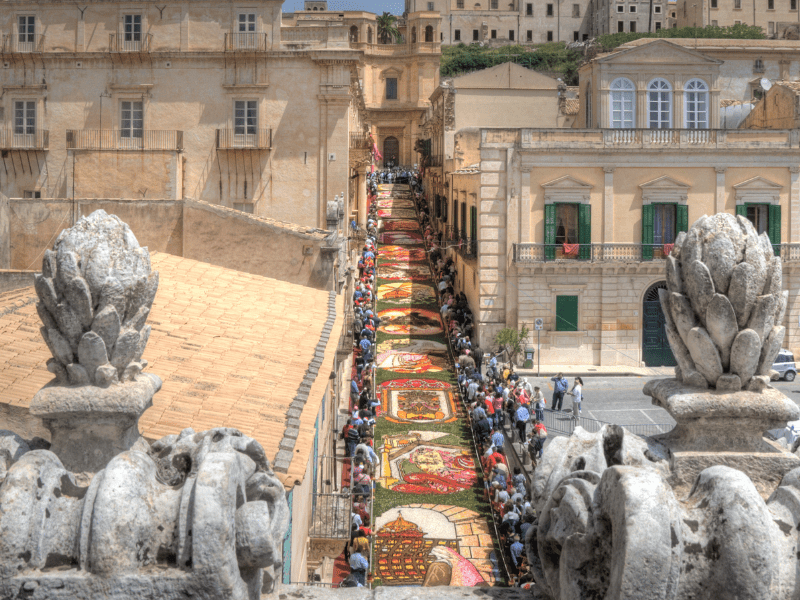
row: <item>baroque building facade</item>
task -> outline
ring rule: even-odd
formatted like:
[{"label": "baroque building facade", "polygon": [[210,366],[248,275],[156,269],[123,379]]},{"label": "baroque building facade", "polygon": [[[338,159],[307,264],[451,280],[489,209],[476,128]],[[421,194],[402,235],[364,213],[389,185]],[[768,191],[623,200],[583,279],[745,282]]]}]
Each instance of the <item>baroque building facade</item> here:
[{"label": "baroque building facade", "polygon": [[181,199],[189,197],[266,217],[324,229],[327,201],[341,194],[346,200],[350,184],[349,151],[351,130],[362,127],[363,115],[357,69],[363,53],[350,47],[345,27],[281,27],[280,0],[259,0],[255,3],[186,1],[159,8],[153,3],[102,2],[81,8],[57,2],[6,2],[0,23],[3,34],[3,68],[0,72],[3,167],[0,176],[0,191],[8,197]]},{"label": "baroque building facade", "polygon": [[[731,91],[724,86],[725,61],[671,42],[655,39],[594,60],[581,68],[578,119],[573,128],[481,128],[478,144],[480,164],[453,172],[453,191],[466,190],[466,197],[447,198],[457,209],[473,194],[478,242],[472,257],[454,248],[459,280],[477,317],[480,345],[492,345],[496,332],[505,327],[533,327],[535,319],[542,319],[540,364],[631,365],[674,365],[665,337],[657,290],[664,285],[664,259],[677,235],[702,215],[726,212],[750,219],[760,233],[766,233],[784,264],[784,286],[790,290],[786,320],[788,349],[800,345],[797,302],[800,231],[800,133],[797,129],[745,129],[723,126],[720,97]],[[759,53],[766,42],[755,42],[751,57]],[[535,349],[535,335],[527,343]]]}]

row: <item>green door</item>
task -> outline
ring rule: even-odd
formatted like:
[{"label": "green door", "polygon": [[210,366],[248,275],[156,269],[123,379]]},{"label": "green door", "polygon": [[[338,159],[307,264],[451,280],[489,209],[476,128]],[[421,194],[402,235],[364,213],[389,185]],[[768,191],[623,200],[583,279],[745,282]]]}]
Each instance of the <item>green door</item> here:
[{"label": "green door", "polygon": [[658,289],[666,289],[666,282],[659,282],[650,287],[646,292],[643,303],[643,332],[642,351],[643,361],[646,366],[673,366],[677,364],[667,339],[665,329],[665,319],[658,296]]}]

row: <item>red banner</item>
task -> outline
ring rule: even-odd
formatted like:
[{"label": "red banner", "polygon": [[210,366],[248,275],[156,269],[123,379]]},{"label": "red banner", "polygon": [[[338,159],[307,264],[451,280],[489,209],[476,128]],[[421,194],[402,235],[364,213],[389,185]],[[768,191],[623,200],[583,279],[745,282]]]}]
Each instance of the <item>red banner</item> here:
[{"label": "red banner", "polygon": [[665,256],[668,256],[671,252],[673,250],[674,244],[664,244],[663,248],[663,252]]},{"label": "red banner", "polygon": [[578,254],[580,244],[563,244],[563,248],[564,254],[570,256]]}]

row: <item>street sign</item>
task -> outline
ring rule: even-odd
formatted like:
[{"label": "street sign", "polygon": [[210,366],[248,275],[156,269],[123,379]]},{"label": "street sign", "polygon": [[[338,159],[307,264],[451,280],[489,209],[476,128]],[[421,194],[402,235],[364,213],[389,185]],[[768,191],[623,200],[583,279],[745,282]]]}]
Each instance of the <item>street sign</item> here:
[{"label": "street sign", "polygon": [[543,328],[543,319],[541,318],[537,318],[534,322],[534,330],[542,330]]}]

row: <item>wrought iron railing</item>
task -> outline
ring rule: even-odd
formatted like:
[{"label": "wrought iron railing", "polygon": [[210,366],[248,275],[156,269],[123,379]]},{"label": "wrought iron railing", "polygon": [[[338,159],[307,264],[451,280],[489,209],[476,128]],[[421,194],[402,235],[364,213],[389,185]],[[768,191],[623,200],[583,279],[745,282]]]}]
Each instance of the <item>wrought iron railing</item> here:
[{"label": "wrought iron railing", "polygon": [[240,130],[234,129],[217,129],[216,134],[216,148],[220,150],[229,150],[250,149],[255,150],[272,148],[272,133],[271,129],[257,129],[250,133],[244,133]]},{"label": "wrought iron railing", "polygon": [[78,150],[106,150],[129,151],[180,151],[184,150],[183,139],[183,131],[175,130],[146,130],[132,131],[110,130],[66,130],[66,141],[67,149]]},{"label": "wrought iron railing", "polygon": [[35,53],[42,52],[45,38],[44,34],[13,34],[9,35],[3,35],[3,51],[6,53]]},{"label": "wrought iron railing", "polygon": [[350,149],[372,149],[371,139],[372,139],[370,135],[365,133],[350,132]]},{"label": "wrought iron railing", "polygon": [[263,32],[229,32],[225,34],[224,47],[226,51],[263,51],[267,50],[267,34]]},{"label": "wrought iron railing", "polygon": [[[513,261],[518,264],[546,262],[645,262],[665,259],[671,250],[672,244],[644,244],[622,243],[594,244],[514,244],[513,253]],[[800,261],[800,244],[773,244],[776,256],[780,256],[783,262]]]},{"label": "wrought iron railing", "polygon": [[311,521],[309,536],[315,538],[349,540],[351,527],[351,505],[352,499],[350,494],[334,493],[313,493],[313,499]]},{"label": "wrought iron railing", "polygon": [[35,130],[31,133],[18,133],[12,128],[7,130],[0,130],[0,150],[47,150],[49,147],[49,130]]},{"label": "wrought iron railing", "polygon": [[123,34],[110,33],[109,36],[109,49],[114,52],[150,52],[153,34],[144,33],[134,36]]}]

